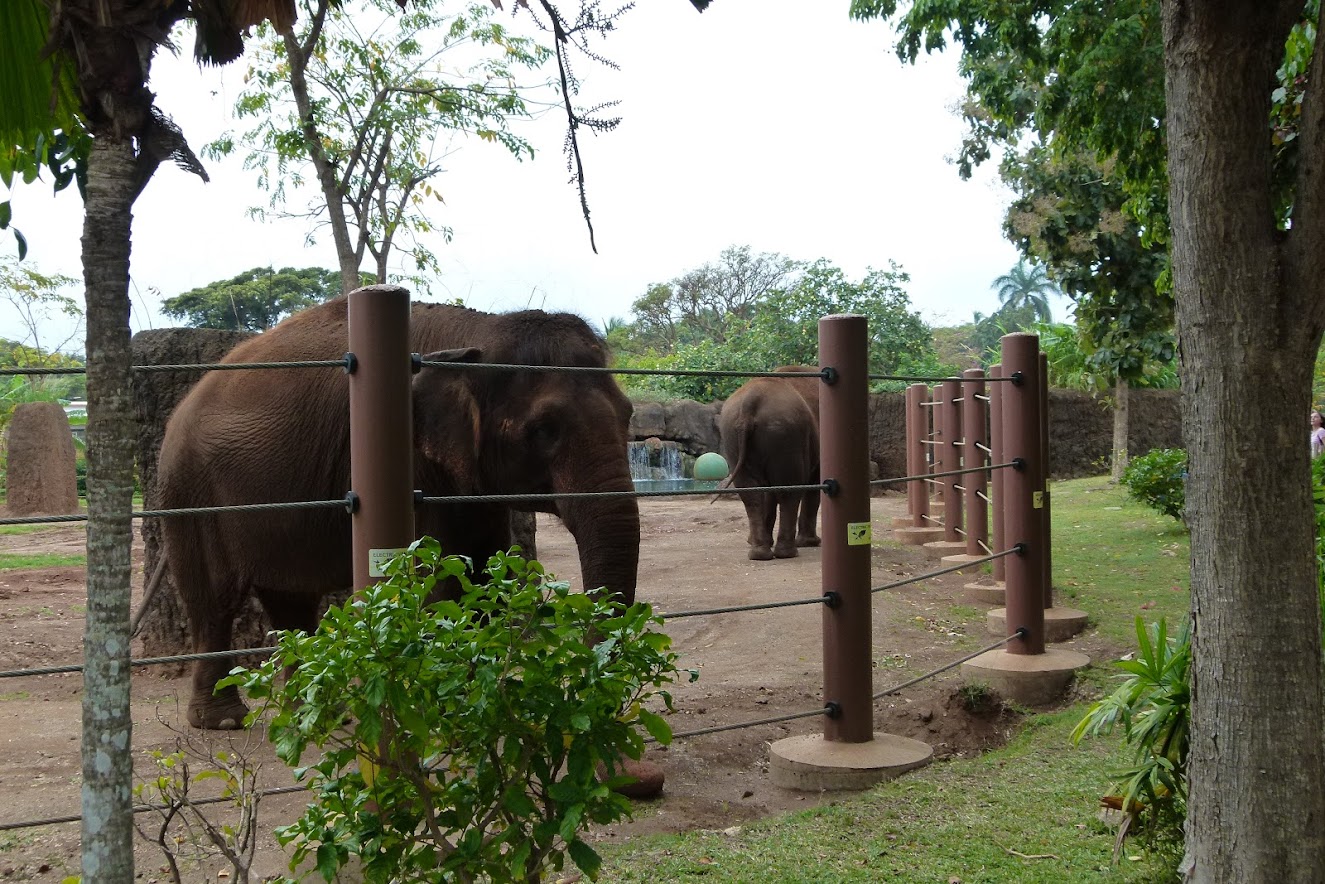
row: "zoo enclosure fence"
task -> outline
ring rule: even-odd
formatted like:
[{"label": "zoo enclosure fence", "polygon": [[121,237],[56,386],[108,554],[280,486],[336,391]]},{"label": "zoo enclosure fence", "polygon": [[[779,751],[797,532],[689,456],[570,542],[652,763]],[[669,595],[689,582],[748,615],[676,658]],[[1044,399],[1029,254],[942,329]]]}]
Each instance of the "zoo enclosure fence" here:
[{"label": "zoo enclosure fence", "polygon": [[[869,481],[867,435],[862,425],[870,380],[954,383],[951,379],[869,374],[866,358],[866,322],[862,316],[833,316],[820,320],[820,371],[812,372],[683,371],[425,362],[415,353],[408,360],[408,292],[392,286],[352,292],[349,351],[342,359],[276,363],[135,366],[135,371],[262,370],[292,368],[338,368],[349,373],[351,429],[352,490],[343,499],[135,512],[135,518],[179,517],[224,511],[254,513],[282,509],[344,508],[352,518],[355,587],[369,585],[383,553],[401,550],[412,541],[415,506],[463,501],[501,503],[609,495],[643,497],[816,490],[822,492],[822,593],[818,596],[794,601],[720,607],[660,614],[664,620],[818,604],[824,615],[824,706],[753,721],[675,733],[680,738],[817,716],[823,717],[825,740],[862,743],[873,738],[873,701],[949,670],[986,651],[1006,645],[1011,653],[1043,653],[1043,562],[1048,544],[1047,526],[1035,514],[1043,495],[1042,411],[1029,405],[1040,401],[1038,340],[1026,334],[1004,338],[1006,375],[990,375],[995,390],[1006,385],[1000,428],[1010,455],[1005,463],[974,439],[965,460],[984,459],[977,465],[922,472],[909,461],[909,476]],[[820,377],[821,480],[818,484],[708,490],[602,492],[543,495],[480,495],[468,497],[427,497],[413,489],[409,471],[396,468],[411,463],[412,441],[400,390],[408,390],[411,373],[426,365],[456,370],[712,375],[731,377]],[[871,685],[871,594],[986,562],[999,564],[1008,559],[1008,634],[984,648],[876,694]],[[1004,472],[1021,479],[1004,483],[1006,498],[995,489],[995,524],[1004,519],[1017,542],[970,562],[870,588],[870,486],[907,481],[910,490],[940,478],[962,475],[997,476]],[[258,654],[275,648],[252,648],[124,661],[136,666]],[[81,664],[0,672],[0,679],[80,671]],[[85,515],[0,519],[0,524],[76,522]],[[0,831],[77,820],[79,816],[0,824]],[[971,409],[990,399],[973,390],[968,399]],[[967,375],[964,382],[983,386],[985,379]],[[263,791],[272,794],[300,789],[296,786]],[[69,368],[35,372],[64,374]],[[32,370],[0,370],[1,375]]]}]

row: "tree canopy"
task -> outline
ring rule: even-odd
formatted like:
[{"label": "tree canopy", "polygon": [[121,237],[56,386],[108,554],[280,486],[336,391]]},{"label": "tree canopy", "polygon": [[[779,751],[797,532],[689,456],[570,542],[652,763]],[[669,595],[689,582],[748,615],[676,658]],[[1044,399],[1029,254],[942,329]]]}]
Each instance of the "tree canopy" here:
[{"label": "tree canopy", "polygon": [[261,332],[267,330],[286,316],[340,294],[342,281],[339,272],[318,268],[285,268],[257,267],[229,279],[214,282],[162,301],[162,312],[193,327]]},{"label": "tree canopy", "polygon": [[[328,226],[336,246],[345,292],[357,286],[362,262],[369,257],[377,282],[386,282],[393,249],[410,257],[416,288],[439,268],[427,235],[436,232],[449,241],[450,227],[430,221],[430,211],[442,206],[444,189],[439,179],[458,134],[504,145],[515,157],[532,156],[532,148],[508,128],[509,119],[528,115],[517,73],[537,69],[552,51],[509,32],[489,4],[415,0],[402,12],[392,0],[362,0],[344,5],[327,0],[304,0],[299,22],[261,28],[251,53],[245,88],[236,102],[236,115],[251,127],[240,135],[227,134],[208,146],[214,157],[245,149],[245,166],[258,171],[258,184],[270,193],[270,211],[307,217]],[[288,207],[289,190],[308,179],[318,187],[318,198],[304,210]]]},{"label": "tree canopy", "polygon": [[[818,364],[817,320],[834,313],[859,313],[870,319],[870,372],[880,374],[947,374],[952,367],[938,365],[930,329],[912,309],[905,288],[910,278],[894,263],[886,270],[869,270],[861,281],[854,281],[825,258],[806,264],[778,254],[752,254],[748,246],[724,249],[719,261],[686,273],[667,285],[654,285],[633,304],[633,323],[612,322],[607,337],[622,367],[761,371],[788,364]],[[627,381],[629,387],[703,400],[726,397],[742,383],[740,378],[672,377]]]}]

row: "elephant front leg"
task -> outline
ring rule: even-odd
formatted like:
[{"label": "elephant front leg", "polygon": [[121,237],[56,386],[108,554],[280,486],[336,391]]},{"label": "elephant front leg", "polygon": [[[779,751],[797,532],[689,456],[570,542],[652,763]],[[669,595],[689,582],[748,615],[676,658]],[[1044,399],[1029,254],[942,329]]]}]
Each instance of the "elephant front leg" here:
[{"label": "elephant front leg", "polygon": [[[216,683],[227,674],[234,664],[233,657],[224,659],[195,661],[192,682],[192,693],[187,712],[188,721],[193,727],[216,730],[231,730],[241,728],[248,710],[239,695],[237,688],[230,686],[216,693]],[[229,649],[232,638],[233,612],[212,612],[210,621],[200,623],[199,618],[191,618],[196,633],[194,647],[197,654]]]},{"label": "elephant front leg", "polygon": [[742,492],[740,496],[745,507],[749,526],[748,542],[749,546],[748,559],[757,561],[770,560],[774,557],[772,547],[772,531],[776,510],[770,495],[760,492]]},{"label": "elephant front leg", "polygon": [[797,532],[796,547],[816,547],[821,545],[821,539],[817,532],[817,516],[821,500],[820,491],[815,490],[804,492],[800,509]]},{"label": "elephant front leg", "polygon": [[776,505],[779,523],[777,527],[777,541],[773,549],[773,553],[776,558],[790,558],[798,556],[797,545],[795,541],[798,521],[799,495],[792,493],[779,494]]}]

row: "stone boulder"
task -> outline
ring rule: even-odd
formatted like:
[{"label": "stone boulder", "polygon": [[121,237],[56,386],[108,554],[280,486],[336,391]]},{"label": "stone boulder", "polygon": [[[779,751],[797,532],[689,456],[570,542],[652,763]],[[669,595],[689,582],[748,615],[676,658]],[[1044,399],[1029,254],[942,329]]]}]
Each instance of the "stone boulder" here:
[{"label": "stone boulder", "polygon": [[637,441],[652,438],[676,442],[685,453],[695,456],[711,451],[720,451],[720,440],[717,421],[722,402],[700,403],[686,399],[665,402],[636,402],[630,424],[631,437]]},{"label": "stone boulder", "polygon": [[16,407],[8,430],[7,505],[10,516],[75,514],[80,511],[77,487],[76,455],[71,428],[66,414],[58,402],[26,402]]}]

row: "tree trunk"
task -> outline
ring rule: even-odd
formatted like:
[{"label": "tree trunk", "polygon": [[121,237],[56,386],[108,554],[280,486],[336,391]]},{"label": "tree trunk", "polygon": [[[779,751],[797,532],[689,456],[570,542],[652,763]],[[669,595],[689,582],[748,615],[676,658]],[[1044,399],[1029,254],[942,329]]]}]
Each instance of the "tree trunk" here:
[{"label": "tree trunk", "polygon": [[1114,482],[1120,481],[1129,461],[1128,448],[1129,420],[1129,382],[1120,376],[1116,382],[1113,421],[1112,462],[1111,477]]},{"label": "tree trunk", "polygon": [[1181,357],[1182,405],[1189,470],[1186,497],[1191,536],[1194,645],[1186,873],[1190,881],[1207,882],[1319,881],[1325,868],[1325,774],[1321,639],[1308,456],[1301,432],[1308,409],[1311,369],[1325,319],[1320,230],[1320,148],[1319,81],[1303,110],[1301,172],[1291,234],[1276,230],[1270,187],[1269,97],[1288,31],[1303,7],[1300,0],[1165,1],[1164,20],[1173,267]]},{"label": "tree trunk", "polygon": [[82,747],[82,880],[119,884],[133,881],[132,773],[129,646],[131,513],[133,488],[133,428],[129,320],[129,272],[131,211],[136,189],[135,149],[131,137],[98,134],[89,157],[82,250],[86,294],[88,407],[87,444],[88,475],[87,602],[84,648]]}]

